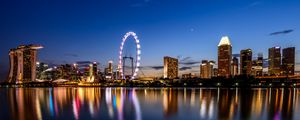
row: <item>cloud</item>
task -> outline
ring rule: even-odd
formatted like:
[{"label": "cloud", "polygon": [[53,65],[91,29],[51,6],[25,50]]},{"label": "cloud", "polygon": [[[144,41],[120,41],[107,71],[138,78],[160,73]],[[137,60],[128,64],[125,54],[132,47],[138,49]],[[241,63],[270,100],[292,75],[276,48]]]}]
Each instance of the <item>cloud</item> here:
[{"label": "cloud", "polygon": [[143,70],[159,70],[163,69],[163,66],[140,66],[139,68]]},{"label": "cloud", "polygon": [[164,68],[163,66],[151,66],[149,67],[155,70],[160,70]]},{"label": "cloud", "polygon": [[261,5],[263,3],[260,1],[256,1],[251,3],[250,3],[248,7],[253,7]]},{"label": "cloud", "polygon": [[244,8],[249,9],[263,5],[263,1],[262,0],[259,0],[251,2],[248,4],[244,6],[246,7]]},{"label": "cloud", "polygon": [[149,6],[149,5],[151,1],[149,0],[139,0],[135,2],[130,5],[132,7],[136,8]]},{"label": "cloud", "polygon": [[71,57],[80,57],[76,54],[72,53],[65,53],[64,56]]},{"label": "cloud", "polygon": [[179,68],[180,71],[184,71],[187,70],[192,69],[192,67],[183,67]]},{"label": "cloud", "polygon": [[202,62],[194,61],[190,61],[186,62],[182,62],[179,64],[186,65],[191,65],[200,64]]},{"label": "cloud", "polygon": [[288,34],[294,31],[295,30],[289,29],[288,30],[284,30],[271,33],[269,35],[273,36],[274,35]]},{"label": "cloud", "polygon": [[194,32],[196,30],[194,28],[190,28],[190,32]]},{"label": "cloud", "polygon": [[186,57],[184,58],[179,61],[183,62],[187,61],[191,59],[191,57]]},{"label": "cloud", "polygon": [[186,65],[192,65],[199,64],[202,62],[198,61],[191,60],[191,57],[186,57],[182,59],[181,59],[179,63],[179,64]]}]

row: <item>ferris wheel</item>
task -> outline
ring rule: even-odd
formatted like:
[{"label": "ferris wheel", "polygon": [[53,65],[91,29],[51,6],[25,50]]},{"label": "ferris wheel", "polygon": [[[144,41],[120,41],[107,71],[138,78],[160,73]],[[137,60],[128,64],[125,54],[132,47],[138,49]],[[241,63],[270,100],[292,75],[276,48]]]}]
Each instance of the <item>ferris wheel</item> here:
[{"label": "ferris wheel", "polygon": [[133,60],[133,58],[131,57],[123,57],[123,49],[126,42],[129,36],[132,36],[134,38],[136,47],[136,60],[134,60],[135,64],[135,65],[134,67],[132,63],[132,73],[129,79],[131,80],[135,79],[139,70],[141,57],[140,54],[141,56],[141,47],[140,42],[137,35],[135,34],[137,33],[131,32],[127,32],[124,36],[122,40],[121,47],[120,45],[119,58],[119,64],[118,66],[120,73],[122,79],[125,79],[124,68],[125,68],[125,60],[123,59],[130,58],[132,62]]}]

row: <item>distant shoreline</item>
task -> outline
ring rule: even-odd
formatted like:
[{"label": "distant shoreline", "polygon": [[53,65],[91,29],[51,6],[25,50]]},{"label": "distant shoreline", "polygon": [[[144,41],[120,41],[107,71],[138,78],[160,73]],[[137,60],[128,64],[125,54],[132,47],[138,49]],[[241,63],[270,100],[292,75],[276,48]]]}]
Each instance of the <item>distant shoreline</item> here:
[{"label": "distant shoreline", "polygon": [[246,89],[257,88],[300,88],[299,86],[295,87],[289,86],[274,86],[270,87],[268,86],[252,87],[241,87],[243,86],[237,87],[230,87],[222,86],[218,87],[214,86],[0,86],[0,88],[119,88],[117,87],[124,88],[222,88],[226,89],[235,88],[242,88]]},{"label": "distant shoreline", "polygon": [[78,82],[72,82],[54,83],[47,81],[49,82],[32,82],[15,84],[13,83],[0,83],[0,88],[24,88],[47,87],[132,87],[130,88],[137,87],[146,87],[169,88],[174,88],[178,87],[189,88],[300,88],[300,80],[294,79],[239,79],[208,79],[204,80],[194,79],[190,79],[186,80],[167,80],[145,81],[118,81],[104,82],[104,81],[96,83]]}]

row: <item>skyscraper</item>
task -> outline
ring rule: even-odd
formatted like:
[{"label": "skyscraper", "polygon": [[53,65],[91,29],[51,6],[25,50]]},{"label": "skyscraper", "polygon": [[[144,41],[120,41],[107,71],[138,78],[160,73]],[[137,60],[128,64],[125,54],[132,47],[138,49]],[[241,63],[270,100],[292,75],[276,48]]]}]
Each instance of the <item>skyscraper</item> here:
[{"label": "skyscraper", "polygon": [[36,79],[36,70],[37,54],[37,50],[43,48],[42,46],[38,45],[22,45],[15,49],[11,49],[9,53],[10,63],[10,68],[8,80],[9,83],[19,83],[35,81]]},{"label": "skyscraper", "polygon": [[213,69],[214,61],[202,60],[202,64],[200,66],[200,77],[206,79],[211,79],[209,78],[213,77]]},{"label": "skyscraper", "polygon": [[231,74],[232,76],[236,76],[239,74],[238,71],[239,73],[238,69],[239,63],[237,57],[233,57],[231,65]]},{"label": "skyscraper", "polygon": [[246,50],[241,50],[240,55],[240,64],[241,62],[240,70],[240,74],[243,75],[251,75],[252,63],[252,50],[250,49],[244,49]]},{"label": "skyscraper", "polygon": [[108,73],[113,73],[113,61],[109,61],[108,64]]},{"label": "skyscraper", "polygon": [[98,63],[97,62],[93,62],[93,75],[96,76],[98,75]]},{"label": "skyscraper", "polygon": [[165,56],[164,59],[164,78],[173,79],[177,77],[178,77],[178,59],[169,57],[167,56]]},{"label": "skyscraper", "polygon": [[283,49],[282,64],[282,71],[284,75],[294,75],[295,65],[295,47],[287,47],[289,48],[285,48]]},{"label": "skyscraper", "polygon": [[105,69],[105,76],[106,80],[113,80],[113,75],[114,77],[113,70],[113,61],[109,61],[108,63],[108,67],[106,68]]},{"label": "skyscraper", "polygon": [[263,74],[263,54],[261,53],[259,53],[257,59],[258,60],[253,60],[252,63],[252,75],[255,76],[262,76]]},{"label": "skyscraper", "polygon": [[280,75],[281,69],[281,48],[279,47],[271,47],[273,48],[269,48],[269,67],[268,69],[269,75]]},{"label": "skyscraper", "polygon": [[229,78],[231,73],[231,66],[232,52],[232,48],[229,37],[227,36],[223,36],[225,37],[222,37],[218,46],[218,76],[220,76],[224,77]]},{"label": "skyscraper", "polygon": [[116,80],[122,79],[121,70],[121,66],[120,63],[117,67],[116,72]]}]

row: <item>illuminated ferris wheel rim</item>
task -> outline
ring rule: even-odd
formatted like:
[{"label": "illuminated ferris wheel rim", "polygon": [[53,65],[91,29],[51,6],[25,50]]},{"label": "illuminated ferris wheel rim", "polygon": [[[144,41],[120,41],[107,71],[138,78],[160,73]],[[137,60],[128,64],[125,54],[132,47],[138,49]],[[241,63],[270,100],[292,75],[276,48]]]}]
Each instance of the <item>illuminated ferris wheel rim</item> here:
[{"label": "illuminated ferris wheel rim", "polygon": [[119,64],[120,72],[124,80],[124,78],[125,78],[122,67],[124,66],[122,66],[123,64],[122,62],[123,58],[122,56],[123,52],[123,48],[126,41],[129,36],[133,36],[134,40],[135,38],[136,48],[136,61],[133,75],[130,79],[132,80],[133,78],[134,80],[137,75],[138,70],[139,72],[139,68],[138,68],[140,65],[141,56],[139,55],[141,55],[141,51],[140,48],[141,50],[140,42],[137,35],[135,34],[137,33],[131,32],[127,32],[124,36],[122,40],[121,47],[120,45],[119,58]]}]

